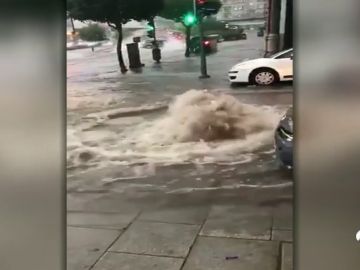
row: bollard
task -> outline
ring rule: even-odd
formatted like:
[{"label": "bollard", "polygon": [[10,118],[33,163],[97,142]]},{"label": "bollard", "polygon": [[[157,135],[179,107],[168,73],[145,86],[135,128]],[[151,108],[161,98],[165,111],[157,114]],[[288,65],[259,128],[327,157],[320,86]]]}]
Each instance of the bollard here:
[{"label": "bollard", "polygon": [[141,39],[141,37],[133,37],[133,43],[140,43]]},{"label": "bollard", "polygon": [[160,63],[161,55],[161,51],[160,49],[156,47],[157,48],[153,48],[152,52],[153,60],[157,62],[158,63]]}]

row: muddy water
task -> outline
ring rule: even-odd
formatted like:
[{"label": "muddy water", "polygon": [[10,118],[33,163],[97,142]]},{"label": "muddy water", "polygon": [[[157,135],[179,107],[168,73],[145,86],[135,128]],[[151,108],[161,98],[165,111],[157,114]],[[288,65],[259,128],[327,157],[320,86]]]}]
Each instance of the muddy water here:
[{"label": "muddy water", "polygon": [[[75,174],[96,168],[104,168],[115,165],[132,166],[146,164],[147,168],[143,174],[151,173],[157,166],[189,163],[194,164],[242,164],[250,162],[260,154],[272,153],[273,133],[278,122],[285,110],[284,106],[262,106],[243,103],[231,95],[215,94],[206,91],[191,90],[177,96],[169,104],[150,104],[123,109],[109,110],[101,110],[101,103],[98,109],[90,113],[75,111],[68,111],[68,130],[67,163],[69,174]],[[139,177],[139,173],[134,170],[127,177]]]}]

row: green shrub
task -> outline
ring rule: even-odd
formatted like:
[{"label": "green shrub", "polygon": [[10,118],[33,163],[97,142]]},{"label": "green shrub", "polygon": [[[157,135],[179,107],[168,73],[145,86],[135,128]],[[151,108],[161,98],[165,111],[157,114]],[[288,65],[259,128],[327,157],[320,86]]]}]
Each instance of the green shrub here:
[{"label": "green shrub", "polygon": [[106,30],[102,27],[97,24],[91,24],[87,26],[80,29],[79,30],[79,35],[82,40],[89,41],[100,41],[105,40],[107,39],[106,34]]}]

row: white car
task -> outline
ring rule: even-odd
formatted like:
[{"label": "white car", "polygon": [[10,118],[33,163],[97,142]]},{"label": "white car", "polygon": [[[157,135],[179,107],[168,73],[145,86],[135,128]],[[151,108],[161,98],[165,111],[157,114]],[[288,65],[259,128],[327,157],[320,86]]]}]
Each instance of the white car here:
[{"label": "white car", "polygon": [[228,73],[229,79],[231,83],[247,83],[259,85],[270,85],[279,81],[293,81],[293,49],[291,48],[280,52],[273,55],[268,58],[260,58],[246,61],[239,63],[231,68]]}]

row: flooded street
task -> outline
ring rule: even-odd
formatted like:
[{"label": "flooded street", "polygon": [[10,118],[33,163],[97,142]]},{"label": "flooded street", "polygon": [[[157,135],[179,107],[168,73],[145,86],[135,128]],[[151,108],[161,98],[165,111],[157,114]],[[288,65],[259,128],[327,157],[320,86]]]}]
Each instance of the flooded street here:
[{"label": "flooded street", "polygon": [[[67,150],[66,163],[67,269],[72,270],[141,270],[220,270],[249,269],[289,270],[292,262],[294,181],[292,168],[293,122],[291,111],[293,100],[293,52],[287,32],[291,27],[283,27],[288,18],[279,18],[289,10],[285,3],[212,1],[115,1],[95,2],[79,0],[70,2],[67,53]],[[77,20],[86,26],[78,29],[72,22]],[[235,19],[227,19],[230,13],[236,13]],[[247,10],[249,19],[241,19]],[[280,13],[270,17],[274,10]],[[82,20],[88,18],[95,24]]]},{"label": "flooded street", "polygon": [[[259,56],[262,45],[252,32],[247,40],[220,43],[218,54],[208,56],[209,73],[212,78],[205,80],[199,80],[199,62],[197,57],[183,58],[184,45],[180,42],[175,40],[164,46],[162,64],[154,64],[151,58],[151,50],[141,49],[142,59],[146,66],[139,72],[129,72],[125,75],[119,74],[114,47],[110,44],[104,44],[93,52],[87,49],[68,52],[68,89],[67,150],[68,190],[69,194],[92,194],[121,193],[123,198],[137,198],[131,190],[138,192],[144,198],[158,193],[167,194],[206,192],[218,191],[228,193],[232,190],[291,187],[290,179],[281,172],[274,160],[274,150],[273,145],[274,131],[281,117],[292,102],[292,85],[284,84],[266,88],[250,86],[231,88],[227,79],[227,70],[239,60]],[[241,51],[244,55],[237,55],[238,48],[249,48]]]}]

